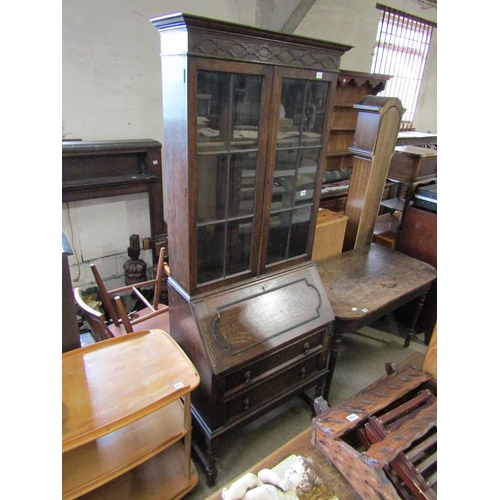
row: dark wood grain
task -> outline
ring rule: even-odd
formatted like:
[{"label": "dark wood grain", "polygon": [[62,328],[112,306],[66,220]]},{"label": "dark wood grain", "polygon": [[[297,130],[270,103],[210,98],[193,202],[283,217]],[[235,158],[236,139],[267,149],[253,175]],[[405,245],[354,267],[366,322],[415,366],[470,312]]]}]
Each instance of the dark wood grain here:
[{"label": "dark wood grain", "polygon": [[350,325],[347,323],[360,320],[367,321],[374,321],[381,313],[385,313],[389,305],[410,300],[416,295],[421,294],[422,288],[429,286],[436,277],[436,269],[429,264],[383,246],[375,244],[348,251],[317,263],[318,271],[335,314],[336,320],[336,330],[349,331]]},{"label": "dark wood grain", "polygon": [[[318,271],[335,314],[334,335],[332,342],[332,351],[330,359],[330,372],[326,383],[325,400],[328,397],[334,370],[343,334],[354,332],[419,297],[419,307],[421,308],[426,294],[435,280],[438,271],[431,265],[381,245],[372,244],[351,250],[330,258],[317,262]],[[416,308],[410,328],[405,340],[405,346],[408,346],[419,317],[420,309]]]},{"label": "dark wood grain", "polygon": [[[396,250],[429,264],[437,269],[437,213],[410,206],[405,210],[396,245]],[[438,281],[436,277],[426,297],[417,324],[418,331],[423,331],[425,335],[425,343],[429,344],[437,319],[437,293]],[[417,305],[416,300],[396,310],[396,317],[403,323],[408,323],[407,318],[412,317]]]}]

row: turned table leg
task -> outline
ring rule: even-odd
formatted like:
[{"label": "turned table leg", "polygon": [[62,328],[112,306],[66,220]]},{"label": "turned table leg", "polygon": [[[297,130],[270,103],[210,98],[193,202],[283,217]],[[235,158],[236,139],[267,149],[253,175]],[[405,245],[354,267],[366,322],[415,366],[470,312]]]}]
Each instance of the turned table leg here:
[{"label": "turned table leg", "polygon": [[415,332],[416,326],[427,294],[427,291],[419,297],[415,313],[409,330],[405,339],[404,347],[409,347],[412,338]]},{"label": "turned table leg", "polygon": [[197,439],[192,441],[192,449],[202,466],[203,466],[206,477],[207,485],[212,487],[216,483],[218,472],[216,466],[216,449],[219,437],[211,438],[205,435],[203,436],[203,445],[201,441],[202,436],[198,434]]},{"label": "turned table leg", "polygon": [[334,331],[331,345],[331,349],[329,363],[329,370],[326,379],[324,391],[324,396],[323,396],[328,404],[330,390],[333,377],[333,374],[338,355],[343,334]]},{"label": "turned table leg", "polygon": [[207,478],[207,485],[211,486],[215,485],[217,478],[217,474],[215,449],[215,445],[214,440],[207,439],[206,444],[207,442],[207,447],[206,464],[205,471]]}]

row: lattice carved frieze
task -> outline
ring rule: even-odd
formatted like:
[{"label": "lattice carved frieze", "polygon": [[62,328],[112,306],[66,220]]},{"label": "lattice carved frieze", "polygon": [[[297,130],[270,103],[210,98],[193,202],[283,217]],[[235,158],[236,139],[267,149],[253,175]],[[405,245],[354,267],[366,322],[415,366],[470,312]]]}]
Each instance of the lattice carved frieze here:
[{"label": "lattice carved frieze", "polygon": [[230,36],[216,38],[202,34],[194,34],[190,37],[189,52],[194,55],[206,56],[219,58],[286,66],[293,66],[308,69],[331,71],[338,71],[339,67],[341,54],[332,54],[332,52],[315,48],[306,49],[295,47],[291,44],[285,46],[268,40],[256,41],[248,39],[244,37],[238,38]]}]

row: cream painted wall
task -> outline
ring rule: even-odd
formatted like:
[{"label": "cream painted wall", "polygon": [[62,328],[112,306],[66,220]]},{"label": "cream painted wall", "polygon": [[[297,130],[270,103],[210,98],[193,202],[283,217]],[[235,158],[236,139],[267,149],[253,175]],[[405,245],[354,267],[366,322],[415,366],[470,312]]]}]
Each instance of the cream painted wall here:
[{"label": "cream painted wall", "polygon": [[[87,0],[64,0],[62,6],[62,139],[100,140],[152,138],[163,143],[159,35],[149,19],[171,12],[180,11],[251,25],[256,23],[256,0]],[[95,261],[105,276],[113,280],[121,279],[123,263],[128,259],[127,252],[130,234],[138,234],[142,238],[150,236],[147,199],[144,195],[135,195],[118,200],[113,198],[66,204],[62,206],[62,230],[71,241],[75,255],[69,259],[74,286],[84,286],[92,281],[87,263]],[[355,46],[342,57],[341,68],[368,72],[379,18],[375,0],[318,0],[296,29],[295,34],[324,39]],[[417,130],[436,132],[436,67],[437,41],[435,37],[416,118]],[[423,10],[417,2],[408,0],[391,0],[388,4],[392,7],[435,21],[437,12],[432,9]],[[140,255],[149,265],[152,260],[151,251],[145,251]]]},{"label": "cream painted wall", "polygon": [[255,0],[150,0],[146,1],[128,0],[65,0],[62,4],[62,112],[63,116],[62,131],[63,139],[80,139],[85,140],[150,138],[163,142],[159,45],[159,35],[149,19],[168,13],[180,11],[253,25],[255,17]]},{"label": "cream painted wall", "polygon": [[[163,143],[161,92],[160,43],[158,32],[150,22],[151,18],[172,12],[181,11],[246,24],[253,24],[255,17],[255,0],[234,1],[230,0],[150,0],[142,2],[135,0],[65,0],[62,5],[62,131],[63,139],[102,140],[151,138]],[[69,257],[70,270],[74,286],[84,287],[94,280],[88,264],[94,261],[109,288],[123,284],[123,265],[128,259],[129,236],[138,233],[141,239],[150,236],[149,210],[147,194],[125,196],[62,204],[62,230],[70,241],[74,255]],[[142,252],[140,256],[147,264],[149,269],[152,264],[152,250]]]}]

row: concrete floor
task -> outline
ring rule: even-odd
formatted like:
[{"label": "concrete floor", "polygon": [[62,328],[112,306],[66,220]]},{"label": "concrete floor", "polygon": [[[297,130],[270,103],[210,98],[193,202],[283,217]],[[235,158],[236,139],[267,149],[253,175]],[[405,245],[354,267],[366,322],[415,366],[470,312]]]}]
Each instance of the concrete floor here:
[{"label": "concrete floor", "polygon": [[[265,415],[222,439],[217,455],[218,480],[214,487],[208,487],[203,469],[198,462],[194,460],[199,476],[199,483],[185,498],[189,500],[197,500],[204,499],[228,483],[292,438],[311,425],[311,409],[302,398],[296,397]],[[390,325],[383,319],[373,325],[363,328],[356,333],[344,335],[332,382],[330,396],[330,406],[335,404],[360,391],[385,373],[385,362],[401,363],[412,357],[422,360],[428,348],[423,344],[423,334],[419,334],[411,343],[407,349],[403,347],[406,330],[404,326],[398,326],[395,334],[394,324]]]}]

